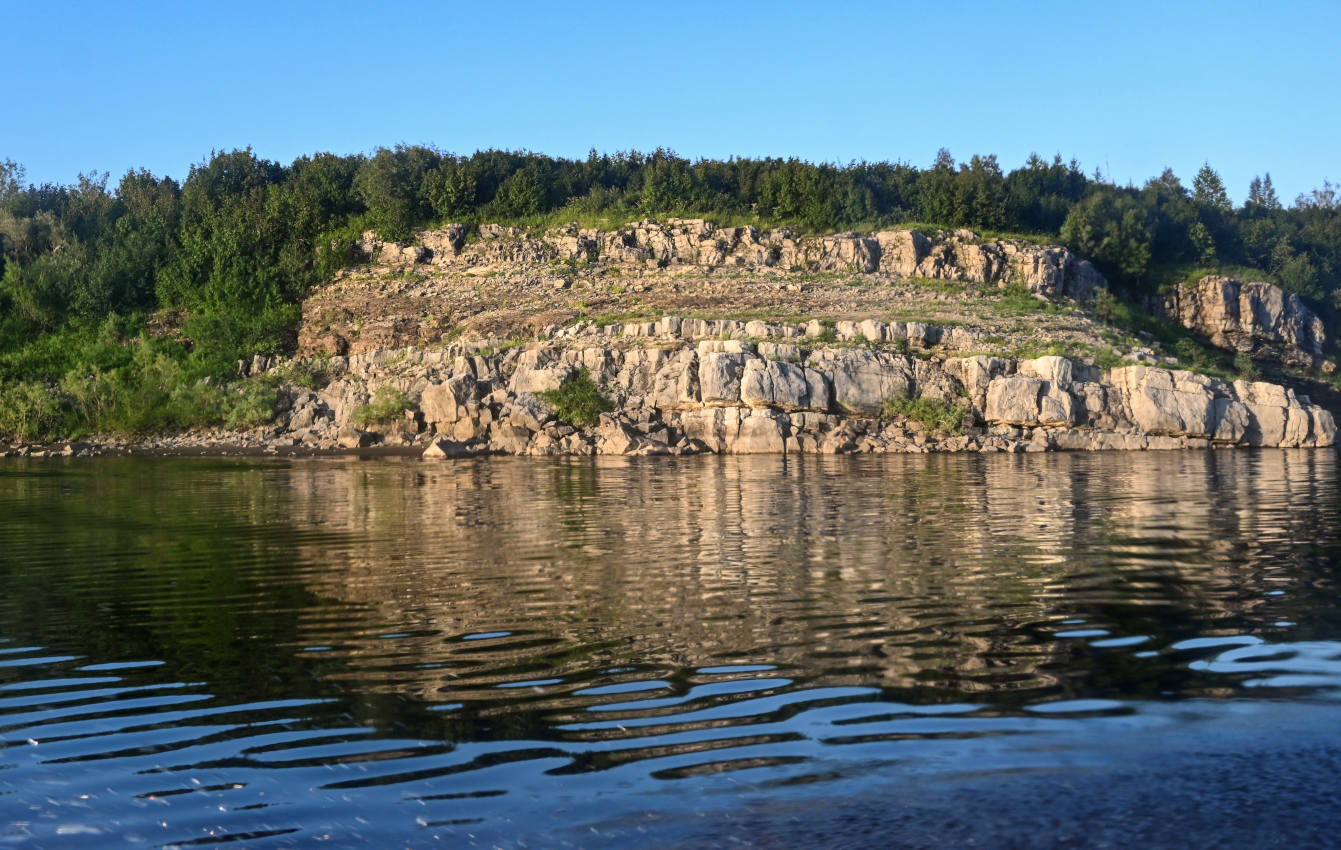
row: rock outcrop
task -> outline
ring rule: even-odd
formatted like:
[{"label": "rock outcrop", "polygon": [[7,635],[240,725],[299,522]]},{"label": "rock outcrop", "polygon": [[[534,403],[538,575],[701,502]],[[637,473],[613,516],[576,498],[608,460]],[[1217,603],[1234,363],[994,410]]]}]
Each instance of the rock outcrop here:
[{"label": "rock outcrop", "polygon": [[358,246],[370,261],[393,267],[423,265],[460,270],[513,269],[539,266],[572,264],[690,270],[725,269],[860,273],[961,281],[1002,286],[1016,281],[1039,295],[1085,300],[1108,284],[1091,264],[1059,246],[1040,246],[1017,240],[982,240],[968,230],[921,233],[913,229],[803,237],[783,227],[763,232],[754,227],[720,227],[700,219],[669,219],[664,222],[640,221],[615,230],[586,229],[574,224],[535,235],[516,228],[485,224],[479,228],[477,241],[468,241],[463,224],[423,233],[413,242],[383,243],[367,232]]},{"label": "rock outcrop", "polygon": [[1264,282],[1242,282],[1221,276],[1207,276],[1196,282],[1184,284],[1160,305],[1167,316],[1220,347],[1273,358],[1291,365],[1312,368],[1322,366],[1326,336],[1324,324],[1303,302],[1298,295]]},{"label": "rock outcrop", "polygon": [[[721,322],[666,317],[654,322],[555,329],[544,339],[500,352],[480,343],[332,358],[326,366],[338,376],[327,388],[295,396],[283,440],[313,444],[366,444],[366,436],[350,428],[354,410],[381,384],[403,391],[411,406],[381,430],[382,440],[430,446],[429,456],[447,457],[482,452],[518,454],[677,454],[698,452],[1035,451],[1062,449],[1151,449],[1222,446],[1333,446],[1337,429],[1332,414],[1288,389],[1263,382],[1227,381],[1176,369],[1131,364],[1105,370],[1055,355],[1019,360],[947,351],[941,329],[868,321],[842,328],[734,322],[730,329],[748,338],[732,338]],[[566,422],[542,396],[585,370],[616,406],[592,425]],[[943,430],[933,430],[923,421],[897,413],[918,400],[942,413]]]}]

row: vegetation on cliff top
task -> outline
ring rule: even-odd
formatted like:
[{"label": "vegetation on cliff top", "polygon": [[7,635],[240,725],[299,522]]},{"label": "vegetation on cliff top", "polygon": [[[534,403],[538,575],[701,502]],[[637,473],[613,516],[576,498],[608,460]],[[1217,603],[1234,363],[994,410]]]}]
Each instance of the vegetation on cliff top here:
[{"label": "vegetation on cliff top", "polygon": [[572,220],[609,226],[648,216],[699,215],[717,221],[827,231],[927,224],[1014,233],[1066,244],[1091,259],[1128,295],[1148,293],[1200,270],[1233,267],[1300,293],[1334,326],[1341,307],[1341,200],[1330,183],[1284,207],[1266,176],[1253,181],[1246,204],[1233,209],[1219,176],[1207,164],[1187,187],[1169,170],[1140,187],[1118,187],[1072,163],[1035,157],[1006,174],[992,155],[957,163],[944,150],[926,170],[901,162],[860,162],[842,166],[771,158],[688,161],[669,152],[596,154],[580,160],[492,150],[459,157],[429,147],[397,146],[367,156],[305,155],[287,166],[259,158],[248,149],[212,153],[181,181],[132,170],[111,186],[106,174],[81,175],[73,185],[27,185],[20,165],[0,160],[0,410],[0,437],[103,430],[136,432],[226,421],[256,421],[264,392],[227,387],[239,358],[290,349],[300,301],[313,287],[353,260],[355,237],[368,226],[389,238],[406,238],[418,227],[449,221],[511,223],[539,227]]}]

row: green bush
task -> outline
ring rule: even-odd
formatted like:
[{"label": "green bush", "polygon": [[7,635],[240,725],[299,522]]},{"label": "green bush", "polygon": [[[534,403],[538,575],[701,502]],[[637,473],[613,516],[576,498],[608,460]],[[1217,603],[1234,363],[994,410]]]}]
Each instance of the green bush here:
[{"label": "green bush", "polygon": [[328,358],[322,357],[297,358],[290,361],[280,370],[280,376],[290,384],[312,390],[320,389],[330,383],[329,362]]},{"label": "green bush", "polygon": [[0,387],[0,435],[11,440],[33,440],[45,435],[60,423],[62,418],[60,407],[55,394],[45,385],[33,382],[20,382]]},{"label": "green bush", "polygon": [[400,417],[410,405],[409,398],[404,392],[393,387],[384,385],[378,388],[369,404],[357,406],[353,411],[351,418],[358,427],[366,428],[372,425],[389,423]]},{"label": "green bush", "polygon": [[553,407],[560,419],[575,425],[595,424],[600,414],[614,409],[614,404],[600,392],[600,388],[584,368],[566,381],[557,389],[540,392],[539,396]]},{"label": "green bush", "polygon": [[927,431],[944,431],[957,435],[962,433],[963,419],[967,411],[965,404],[924,398],[892,397],[885,399],[883,407],[885,416],[919,421]]},{"label": "green bush", "polygon": [[278,395],[276,389],[266,381],[253,379],[242,383],[229,398],[229,405],[223,423],[229,430],[244,430],[270,424],[274,419],[278,404]]},{"label": "green bush", "polygon": [[1261,376],[1259,369],[1250,354],[1240,351],[1234,356],[1233,365],[1234,370],[1243,380],[1254,381],[1260,380]]}]

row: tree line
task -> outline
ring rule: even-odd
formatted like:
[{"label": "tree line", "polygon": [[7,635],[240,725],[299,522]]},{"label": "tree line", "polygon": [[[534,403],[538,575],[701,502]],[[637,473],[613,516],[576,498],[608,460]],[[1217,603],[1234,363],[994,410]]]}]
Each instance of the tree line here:
[{"label": "tree line", "polygon": [[409,238],[416,229],[439,223],[496,221],[540,227],[568,220],[619,222],[673,214],[823,232],[917,225],[1032,235],[1063,243],[1091,259],[1123,290],[1142,295],[1194,269],[1228,269],[1265,278],[1302,295],[1333,323],[1341,310],[1341,199],[1330,184],[1283,205],[1266,174],[1253,180],[1245,203],[1235,208],[1220,177],[1208,163],[1186,185],[1169,169],[1140,186],[1117,186],[1071,162],[1034,156],[1007,174],[990,154],[959,163],[944,149],[927,169],[900,162],[812,163],[793,158],[686,159],[670,151],[597,153],[580,160],[496,149],[460,156],[426,146],[399,145],[367,155],[314,154],[284,165],[258,157],[250,149],[211,153],[181,181],[136,169],[110,185],[107,174],[82,175],[70,185],[27,183],[21,165],[0,160],[0,384],[144,374],[144,361],[159,359],[159,371],[175,372],[139,403],[151,424],[188,424],[184,413],[164,413],[172,389],[227,377],[240,356],[282,352],[290,345],[302,296],[353,259],[356,236],[369,227],[388,239]]}]

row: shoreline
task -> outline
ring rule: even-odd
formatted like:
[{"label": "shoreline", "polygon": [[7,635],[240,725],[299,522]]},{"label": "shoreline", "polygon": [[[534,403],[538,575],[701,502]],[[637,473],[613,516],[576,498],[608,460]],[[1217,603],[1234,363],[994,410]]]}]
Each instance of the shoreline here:
[{"label": "shoreline", "polygon": [[1263,381],[1223,379],[1177,368],[1144,352],[1110,367],[1052,354],[1025,359],[974,352],[972,337],[924,323],[877,321],[789,324],[664,317],[654,322],[569,326],[528,342],[501,346],[485,342],[283,361],[257,357],[244,371],[273,387],[278,408],[274,422],[245,431],[206,429],[134,438],[92,435],[75,442],[32,444],[0,453],[34,456],[124,453],[295,456],[354,453],[452,458],[482,455],[568,455],[817,454],[1167,450],[1231,447],[1323,447],[1337,444],[1334,414],[1288,387]]}]

